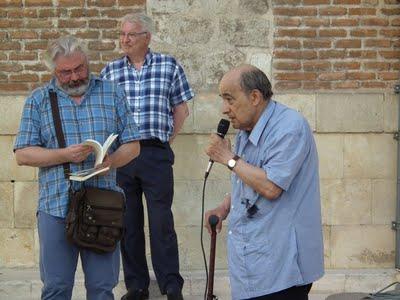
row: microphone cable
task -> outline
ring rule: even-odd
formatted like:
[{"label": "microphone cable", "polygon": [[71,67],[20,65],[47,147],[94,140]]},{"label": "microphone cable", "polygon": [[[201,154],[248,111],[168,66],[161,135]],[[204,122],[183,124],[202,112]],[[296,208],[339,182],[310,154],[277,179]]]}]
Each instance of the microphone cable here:
[{"label": "microphone cable", "polygon": [[205,192],[206,184],[208,176],[208,173],[206,172],[204,177],[202,193],[201,212],[201,230],[200,237],[201,247],[205,269],[206,277],[206,284],[204,294],[204,300],[207,300],[208,280],[208,271],[206,255],[205,253],[203,241],[203,236],[204,220],[204,216],[205,196]]}]

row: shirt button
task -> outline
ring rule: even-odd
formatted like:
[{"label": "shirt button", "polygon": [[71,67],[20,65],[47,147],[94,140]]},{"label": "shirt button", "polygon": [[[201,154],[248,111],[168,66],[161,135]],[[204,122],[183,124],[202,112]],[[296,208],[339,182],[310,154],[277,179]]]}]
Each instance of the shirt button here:
[{"label": "shirt button", "polygon": [[232,233],[232,231],[229,231],[228,234],[231,235]]}]

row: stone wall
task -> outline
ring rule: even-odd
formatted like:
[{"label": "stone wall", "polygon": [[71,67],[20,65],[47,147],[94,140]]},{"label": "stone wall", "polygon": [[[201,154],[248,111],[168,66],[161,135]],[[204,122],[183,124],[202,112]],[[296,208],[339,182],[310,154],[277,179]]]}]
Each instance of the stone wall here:
[{"label": "stone wall", "polygon": [[[72,33],[87,40],[91,55],[93,72],[98,72],[107,61],[119,55],[117,18],[133,9],[146,10],[156,21],[157,33],[153,38],[152,48],[175,55],[182,63],[195,90],[196,96],[190,107],[191,114],[173,145],[176,154],[174,211],[179,241],[182,270],[192,271],[203,268],[199,238],[202,180],[207,160],[204,150],[210,132],[214,130],[221,116],[217,88],[217,83],[224,72],[242,62],[255,64],[267,73],[273,83],[275,99],[296,109],[305,115],[314,131],[319,153],[325,248],[326,267],[331,269],[394,268],[395,235],[391,228],[396,208],[396,143],[392,134],[397,130],[398,100],[391,89],[398,78],[399,1],[393,0],[124,0],[11,0],[0,2],[0,155],[2,159],[0,170],[0,267],[38,266],[38,241],[35,226],[35,209],[37,201],[37,170],[27,167],[17,167],[13,157],[12,147],[25,97],[31,89],[50,78],[40,61],[48,40],[65,33]],[[229,171],[224,167],[215,165],[208,181],[206,196],[206,209],[215,206],[229,189]],[[217,244],[217,268],[226,269],[224,229]]]}]

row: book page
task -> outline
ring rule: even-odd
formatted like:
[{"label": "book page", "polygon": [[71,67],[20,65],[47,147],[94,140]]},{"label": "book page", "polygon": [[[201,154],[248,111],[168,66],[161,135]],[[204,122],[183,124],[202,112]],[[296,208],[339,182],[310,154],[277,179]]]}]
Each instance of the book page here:
[{"label": "book page", "polygon": [[95,169],[97,168],[88,169],[76,172],[70,174],[69,179],[69,180],[76,181],[84,181],[98,174],[109,170],[109,167],[104,167],[106,168],[101,168]]},{"label": "book page", "polygon": [[81,144],[86,145],[93,147],[95,158],[95,166],[102,163],[103,159],[105,155],[103,153],[103,149],[99,142],[96,141],[91,139],[88,139]]},{"label": "book page", "polygon": [[103,156],[101,162],[102,162],[107,153],[109,148],[118,136],[118,134],[111,134],[106,140],[103,145],[102,150]]}]

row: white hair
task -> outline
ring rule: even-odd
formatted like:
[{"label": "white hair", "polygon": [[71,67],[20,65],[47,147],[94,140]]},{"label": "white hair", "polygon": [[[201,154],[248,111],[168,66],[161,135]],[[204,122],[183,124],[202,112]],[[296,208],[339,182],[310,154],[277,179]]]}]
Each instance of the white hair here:
[{"label": "white hair", "polygon": [[138,23],[142,26],[145,31],[150,33],[153,34],[154,32],[154,23],[152,19],[147,15],[143,13],[131,13],[124,16],[121,21],[121,25],[127,22],[133,24]]}]

